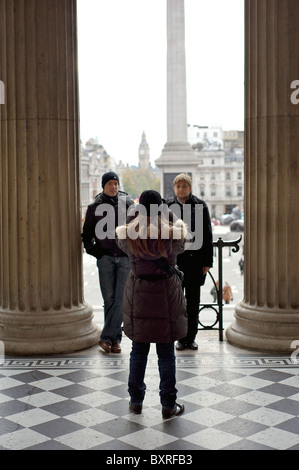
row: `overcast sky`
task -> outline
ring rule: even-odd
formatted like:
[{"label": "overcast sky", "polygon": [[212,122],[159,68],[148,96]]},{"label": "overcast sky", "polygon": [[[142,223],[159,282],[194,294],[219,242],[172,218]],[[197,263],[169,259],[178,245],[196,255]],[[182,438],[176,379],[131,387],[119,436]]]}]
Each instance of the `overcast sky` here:
[{"label": "overcast sky", "polygon": [[[166,56],[167,52],[166,33],[166,0],[78,0],[78,36],[81,137],[83,144],[91,137],[97,138],[115,160],[134,165],[138,165],[138,149],[143,131],[145,131],[150,149],[152,165],[159,156],[167,140],[166,117]],[[187,99],[188,124],[208,125],[219,124],[223,130],[244,130],[244,0],[185,0]]]}]

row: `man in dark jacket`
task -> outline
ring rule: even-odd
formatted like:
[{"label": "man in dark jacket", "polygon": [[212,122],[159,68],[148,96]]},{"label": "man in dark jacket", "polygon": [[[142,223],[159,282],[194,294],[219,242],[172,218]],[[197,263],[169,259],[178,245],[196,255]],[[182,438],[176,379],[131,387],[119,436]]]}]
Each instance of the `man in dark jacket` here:
[{"label": "man in dark jacket", "polygon": [[202,205],[202,245],[197,250],[195,244],[177,257],[177,263],[180,270],[184,272],[184,277],[183,286],[187,303],[188,323],[188,332],[186,337],[178,341],[176,345],[176,350],[184,350],[186,347],[193,350],[199,349],[195,339],[198,329],[198,320],[200,299],[201,287],[205,282],[206,274],[213,265],[213,244],[212,231],[210,217],[208,208],[205,202],[192,194],[191,178],[186,174],[183,173],[176,176],[173,183],[174,187],[175,196],[166,201],[171,211],[174,206],[179,207],[181,212],[180,217],[187,223],[190,221],[184,220],[183,211],[184,204],[191,206],[190,217],[191,227],[189,227],[192,233],[196,233],[196,215],[195,206],[199,204]]},{"label": "man in dark jacket", "polygon": [[93,203],[88,206],[82,234],[83,242],[87,253],[97,258],[97,264],[99,275],[100,286],[104,302],[104,326],[101,333],[99,344],[105,352],[121,353],[121,348],[120,344],[122,336],[122,304],[124,288],[127,277],[130,270],[130,265],[127,255],[118,247],[115,237],[115,230],[118,225],[122,225],[126,221],[127,209],[134,202],[127,197],[126,193],[119,191],[119,178],[117,174],[113,172],[106,172],[102,178],[102,183],[103,191],[97,195]]}]

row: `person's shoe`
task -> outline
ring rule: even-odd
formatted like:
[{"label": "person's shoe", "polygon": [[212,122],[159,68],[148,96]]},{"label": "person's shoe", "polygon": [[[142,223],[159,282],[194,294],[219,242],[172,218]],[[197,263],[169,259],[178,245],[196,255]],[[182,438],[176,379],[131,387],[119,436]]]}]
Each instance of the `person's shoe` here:
[{"label": "person's shoe", "polygon": [[99,341],[99,344],[100,346],[105,352],[110,353],[111,351],[111,344],[107,341]]},{"label": "person's shoe", "polygon": [[195,350],[199,349],[198,348],[198,346],[196,342],[194,340],[193,342],[187,345],[188,349]]},{"label": "person's shoe", "polygon": [[179,415],[183,413],[185,408],[183,404],[180,404],[176,403],[174,407],[171,409],[166,408],[162,408],[162,413],[163,419],[168,419]]},{"label": "person's shoe", "polygon": [[142,404],[130,404],[129,407],[130,411],[134,414],[141,414],[142,410]]},{"label": "person's shoe", "polygon": [[111,348],[111,352],[114,353],[121,353],[121,346],[119,342],[116,342],[112,344]]},{"label": "person's shoe", "polygon": [[181,341],[177,341],[176,346],[176,350],[179,351],[183,351],[185,348],[184,342],[183,344]]}]

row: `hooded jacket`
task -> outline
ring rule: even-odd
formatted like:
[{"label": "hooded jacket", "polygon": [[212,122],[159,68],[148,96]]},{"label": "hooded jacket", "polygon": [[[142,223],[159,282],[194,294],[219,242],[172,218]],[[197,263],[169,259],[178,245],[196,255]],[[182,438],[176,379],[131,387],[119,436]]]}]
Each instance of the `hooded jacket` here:
[{"label": "hooded jacket", "polygon": [[[169,276],[154,262],[161,257],[160,255],[150,256],[151,255],[136,256],[130,251],[126,238],[126,226],[121,226],[116,229],[118,246],[129,256],[131,271],[126,282],[123,301],[123,310],[124,332],[130,339],[136,342],[159,343],[171,343],[187,334],[187,320],[186,305],[181,282],[176,274]],[[185,237],[187,232],[185,224],[181,220],[177,220],[173,226],[172,250],[170,240],[166,240],[167,261],[172,266],[176,265],[177,254],[184,252]],[[149,246],[155,242],[149,238],[148,242]]]}]

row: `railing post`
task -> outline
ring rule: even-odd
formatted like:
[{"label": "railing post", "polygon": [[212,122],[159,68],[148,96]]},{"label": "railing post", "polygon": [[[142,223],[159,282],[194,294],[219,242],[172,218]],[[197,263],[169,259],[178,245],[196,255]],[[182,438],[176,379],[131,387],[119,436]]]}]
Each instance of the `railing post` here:
[{"label": "railing post", "polygon": [[218,293],[217,300],[218,298],[219,318],[219,340],[223,342],[223,262],[222,249],[223,245],[222,242],[223,242],[222,238],[219,238],[217,242],[218,252]]},{"label": "railing post", "polygon": [[[234,253],[240,250],[239,244],[242,239],[242,235],[236,240],[229,241],[225,241],[219,236],[218,240],[213,242],[213,247],[218,250],[218,288],[215,282],[215,280],[210,271],[209,272],[210,277],[212,278],[217,295],[217,305],[218,305],[217,320],[212,327],[206,327],[200,323],[200,318],[199,323],[204,327],[200,329],[217,329],[213,327],[218,322],[219,337],[219,341],[223,341],[223,296],[222,292],[223,288],[223,247],[227,247],[231,248]],[[200,311],[205,308],[211,308],[215,310],[214,306],[215,304],[201,304],[202,306],[200,309]]]}]

